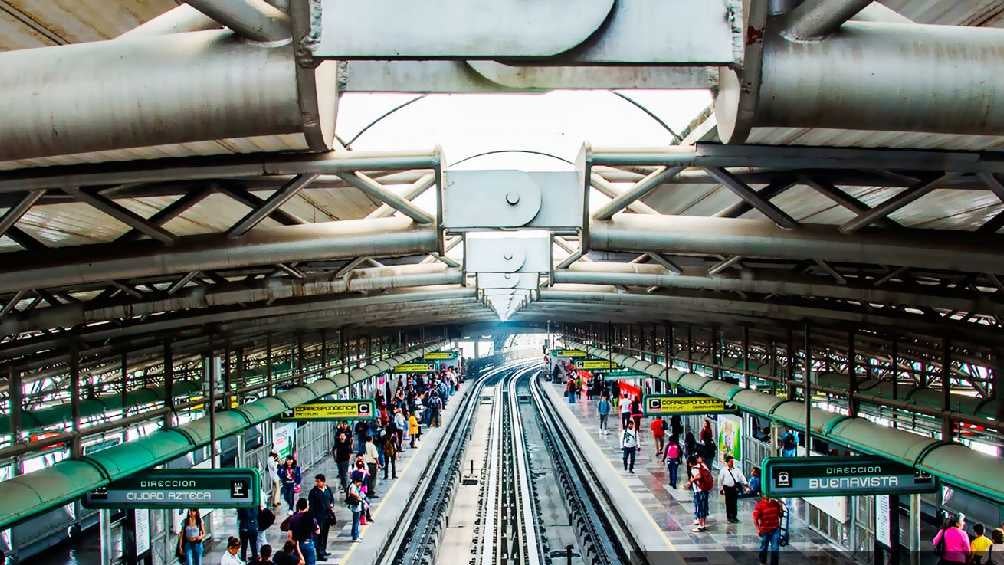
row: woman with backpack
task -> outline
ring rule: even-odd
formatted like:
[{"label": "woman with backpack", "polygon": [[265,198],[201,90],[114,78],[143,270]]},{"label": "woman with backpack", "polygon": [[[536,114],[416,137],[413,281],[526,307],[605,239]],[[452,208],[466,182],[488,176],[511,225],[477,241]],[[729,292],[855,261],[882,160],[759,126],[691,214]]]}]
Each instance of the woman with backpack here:
[{"label": "woman with backpack", "polygon": [[953,515],[948,517],[941,529],[932,541],[939,555],[941,563],[963,565],[969,562],[971,553],[969,537],[965,530],[965,520],[961,515]]},{"label": "woman with backpack", "polygon": [[663,458],[667,466],[669,477],[669,483],[673,489],[678,489],[678,469],[683,455],[683,451],[678,440],[678,436],[674,434],[670,436],[667,446],[663,454]]},{"label": "woman with backpack", "polygon": [[695,517],[696,515],[695,526],[691,532],[703,532],[707,530],[707,525],[708,507],[710,491],[714,488],[714,480],[710,470],[706,465],[701,457],[696,458],[695,464],[690,471],[690,479],[686,484],[686,488],[693,488],[694,495]]},{"label": "woman with backpack", "polygon": [[633,422],[629,421],[626,428],[622,431],[621,445],[623,456],[623,460],[624,470],[634,474],[634,467],[638,442],[637,432],[634,428]]}]

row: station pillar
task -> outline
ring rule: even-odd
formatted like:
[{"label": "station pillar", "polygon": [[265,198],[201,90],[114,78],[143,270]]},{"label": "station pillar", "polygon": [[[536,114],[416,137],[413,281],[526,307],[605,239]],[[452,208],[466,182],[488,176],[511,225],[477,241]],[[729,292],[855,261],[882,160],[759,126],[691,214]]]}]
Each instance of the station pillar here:
[{"label": "station pillar", "polygon": [[99,546],[100,562],[104,564],[112,563],[113,557],[113,549],[114,545],[112,540],[111,527],[111,511],[108,509],[99,509]]},{"label": "station pillar", "polygon": [[921,505],[920,494],[911,494],[910,499],[909,526],[909,543],[910,565],[919,565],[920,559],[920,531],[921,525],[920,521]]}]

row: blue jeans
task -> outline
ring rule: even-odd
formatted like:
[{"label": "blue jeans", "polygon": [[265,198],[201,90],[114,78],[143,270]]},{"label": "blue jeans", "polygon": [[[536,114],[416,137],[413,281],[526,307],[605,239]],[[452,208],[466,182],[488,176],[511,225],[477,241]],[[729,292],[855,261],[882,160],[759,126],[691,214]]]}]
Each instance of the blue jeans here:
[{"label": "blue jeans", "polygon": [[671,486],[675,489],[677,488],[678,480],[678,476],[679,460],[670,460],[667,464],[669,475],[669,481]]},{"label": "blue jeans", "polygon": [[696,517],[699,519],[706,518],[708,514],[709,492],[707,491],[699,491],[694,494],[695,503]]},{"label": "blue jeans", "polygon": [[311,540],[299,541],[299,548],[304,560],[305,565],[316,565],[317,559],[314,542]]},{"label": "blue jeans", "polygon": [[767,564],[767,553],[769,548],[770,554],[770,561],[771,565],[777,565],[779,555],[779,545],[781,534],[780,528],[776,528],[770,532],[760,535],[760,542],[759,559],[760,563]]},{"label": "blue jeans", "polygon": [[289,512],[292,513],[294,510],[294,496],[295,484],[291,483],[287,484],[282,484],[282,495],[289,508]]},{"label": "blue jeans", "polygon": [[184,544],[184,550],[186,565],[202,565],[203,547],[203,542],[195,542],[195,543],[186,541]]},{"label": "blue jeans", "polygon": [[625,470],[628,471],[633,472],[633,470],[636,458],[637,447],[623,447],[623,465]]},{"label": "blue jeans", "polygon": [[355,511],[355,509],[352,513],[352,524],[351,535],[353,541],[359,538],[360,530],[361,511]]}]

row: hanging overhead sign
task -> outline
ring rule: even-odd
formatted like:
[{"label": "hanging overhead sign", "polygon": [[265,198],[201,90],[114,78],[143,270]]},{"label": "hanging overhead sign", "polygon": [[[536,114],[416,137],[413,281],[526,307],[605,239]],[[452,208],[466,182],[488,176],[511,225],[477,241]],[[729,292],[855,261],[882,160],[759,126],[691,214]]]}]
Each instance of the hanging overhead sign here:
[{"label": "hanging overhead sign", "polygon": [[582,370],[599,371],[619,369],[620,367],[618,364],[606,359],[591,357],[588,358],[581,358],[577,359],[573,362],[576,368]]},{"label": "hanging overhead sign", "polygon": [[588,357],[588,353],[582,350],[574,349],[554,349],[550,352],[552,357],[563,358],[583,358]]},{"label": "hanging overhead sign", "polygon": [[393,369],[393,373],[405,374],[422,373],[429,373],[435,371],[435,365],[432,363],[425,363],[414,362],[410,363],[406,363],[398,365]]},{"label": "hanging overhead sign", "polygon": [[124,508],[128,509],[143,508],[258,508],[260,503],[260,479],[258,471],[250,468],[235,468],[231,469],[155,469],[142,472],[130,477],[114,481],[107,486],[88,493],[83,498],[83,504],[89,508]]},{"label": "hanging overhead sign", "polygon": [[682,396],[651,394],[644,396],[643,407],[646,416],[685,414],[707,414],[726,413],[734,411],[722,400],[704,395],[692,395]]},{"label": "hanging overhead sign", "polygon": [[374,399],[348,399],[344,400],[327,400],[307,402],[283,413],[280,419],[284,421],[330,421],[353,420],[367,420],[376,418],[376,405]]},{"label": "hanging overhead sign", "polygon": [[764,491],[773,497],[800,497],[911,494],[936,492],[938,485],[936,479],[931,475],[892,461],[872,456],[852,457],[767,457],[763,461]]},{"label": "hanging overhead sign", "polygon": [[435,351],[431,352],[428,352],[423,355],[423,360],[429,361],[442,360],[453,360],[457,359],[458,355],[458,351]]},{"label": "hanging overhead sign", "polygon": [[650,375],[631,369],[626,369],[622,368],[608,371],[595,371],[600,374],[604,380],[610,380],[629,379],[633,380],[649,378]]}]

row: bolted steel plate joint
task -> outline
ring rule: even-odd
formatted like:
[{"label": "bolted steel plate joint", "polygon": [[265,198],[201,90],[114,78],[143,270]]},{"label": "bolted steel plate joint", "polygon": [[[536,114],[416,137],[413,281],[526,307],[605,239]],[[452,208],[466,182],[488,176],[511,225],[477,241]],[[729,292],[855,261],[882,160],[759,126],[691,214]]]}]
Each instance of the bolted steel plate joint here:
[{"label": "bolted steel plate joint", "polygon": [[506,202],[511,206],[517,205],[520,201],[520,197],[518,193],[513,191],[511,191],[506,194]]}]

